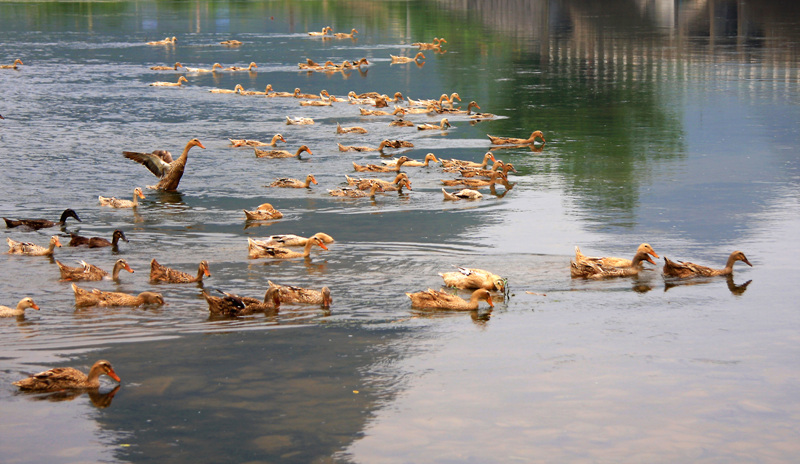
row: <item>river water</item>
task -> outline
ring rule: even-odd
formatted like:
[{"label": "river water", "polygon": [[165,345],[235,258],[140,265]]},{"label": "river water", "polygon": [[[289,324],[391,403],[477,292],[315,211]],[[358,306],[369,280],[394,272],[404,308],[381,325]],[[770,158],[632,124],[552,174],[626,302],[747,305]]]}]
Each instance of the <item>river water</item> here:
[{"label": "river water", "polygon": [[[133,309],[75,308],[70,283],[61,281],[53,259],[4,254],[0,259],[0,304],[11,305],[30,295],[42,309],[0,321],[0,461],[6,463],[67,462],[792,462],[800,452],[797,230],[800,226],[800,92],[800,13],[777,2],[605,2],[603,8],[578,0],[514,2],[0,2],[1,64],[23,60],[18,70],[0,69],[0,211],[3,216],[57,218],[66,207],[75,209],[83,222],[68,221],[67,231],[108,238],[118,228],[130,239],[117,250],[58,248],[54,257],[70,266],[82,259],[108,269],[123,256],[136,273],[83,286],[123,292],[159,291],[168,305]],[[476,202],[443,202],[440,179],[455,177],[437,167],[407,168],[413,191],[345,201],[326,195],[353,173],[351,163],[379,163],[378,153],[340,153],[336,144],[377,146],[385,138],[413,141],[414,148],[386,150],[386,155],[480,160],[490,147],[486,134],[525,137],[535,129],[545,132],[546,145],[493,151],[497,158],[514,164],[511,190],[500,188]],[[463,115],[452,115],[446,132],[389,126],[392,116],[360,116],[357,105],[301,107],[296,99],[210,93],[213,88],[233,89],[238,83],[248,90],[327,92],[337,96],[374,91],[425,100],[454,92],[498,117],[475,124]],[[569,262],[576,244],[588,255],[630,256],[641,242],[651,243],[659,255],[720,267],[733,250],[742,250],[754,266],[737,263],[733,277],[675,282],[660,277],[661,264],[637,278],[590,281],[570,278]],[[508,278],[510,292],[494,297],[495,309],[458,313],[413,310],[405,293],[442,286],[438,275],[459,266],[489,269]],[[210,318],[200,287],[260,297],[269,281],[332,290],[331,309],[286,304],[278,314],[228,319]],[[18,394],[11,382],[49,367],[74,366],[86,370],[99,357],[110,360],[123,382],[118,390],[104,377],[100,396]],[[148,191],[136,211],[99,207],[97,195],[131,198],[133,188],[155,184],[156,178],[121,152],[169,149],[175,156],[195,136],[207,149],[193,148],[178,193]],[[309,235],[323,230],[337,241],[304,260],[249,260],[246,239],[282,233]],[[307,144],[314,153],[301,159],[257,159],[249,148],[231,148],[228,138],[266,140],[283,133],[288,151]],[[212,276],[202,284],[150,284],[147,272],[151,259],[187,272],[208,259]],[[370,66],[333,74],[299,72],[297,62],[362,59]],[[417,42],[445,36],[444,54],[425,51],[424,64],[390,64],[390,55],[415,56]],[[190,67],[259,65],[254,72],[191,73],[148,69],[178,61]],[[282,220],[248,225],[241,211],[269,201],[285,214]],[[53,233],[69,237],[57,228],[35,232],[3,228],[4,237],[44,244]],[[320,182],[307,190],[265,188],[278,177],[304,178],[310,172]],[[323,39],[306,34],[329,25],[338,33],[358,29],[357,39]],[[366,135],[336,135],[336,124],[367,127]],[[189,80],[180,88],[150,87],[153,81],[176,81],[180,74]],[[286,116],[313,117],[314,126],[286,125]],[[441,115],[407,115],[416,124],[440,122]],[[145,45],[175,35],[175,45]],[[227,39],[241,40],[241,47],[220,46]]]}]

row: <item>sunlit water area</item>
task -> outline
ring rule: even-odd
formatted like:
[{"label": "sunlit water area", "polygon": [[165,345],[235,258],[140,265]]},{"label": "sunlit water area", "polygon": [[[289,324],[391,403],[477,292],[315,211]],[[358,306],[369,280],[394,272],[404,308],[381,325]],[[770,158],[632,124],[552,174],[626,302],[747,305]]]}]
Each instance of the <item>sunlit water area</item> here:
[{"label": "sunlit water area", "polygon": [[[800,352],[797,231],[800,227],[800,8],[777,1],[489,1],[0,2],[0,65],[23,64],[0,70],[0,216],[56,220],[69,207],[82,219],[39,231],[3,227],[3,238],[46,245],[52,234],[61,238],[53,258],[7,254],[0,256],[0,305],[12,306],[28,295],[42,308],[0,320],[0,463],[158,462],[191,463],[722,462],[794,462],[800,451]],[[353,166],[397,157],[480,160],[488,153],[512,166],[507,185],[481,189],[482,200],[444,201],[441,181],[458,177],[437,164],[403,168],[413,188],[354,199],[332,198],[326,191],[344,186],[347,176],[394,178],[393,174],[355,172]],[[490,270],[507,279],[508,288],[472,312],[413,309],[407,293],[444,287],[440,274],[460,266]],[[212,317],[201,290],[262,297],[270,282],[314,288],[331,287],[332,306],[283,304],[279,311],[235,318]],[[76,308],[70,281],[62,281],[55,260],[74,267],[81,259],[108,270],[121,257],[134,269],[116,281],[78,282],[79,287],[131,293],[160,292],[165,306]],[[110,360],[122,383],[103,377],[99,391],[22,394],[11,382],[52,367],[88,368],[98,359]],[[569,276],[576,245],[585,255],[631,257],[645,241],[660,255],[637,276],[594,280]],[[287,233],[309,236],[320,231],[336,240],[305,259],[248,259],[247,239]],[[193,137],[204,145],[192,148],[177,192],[147,189],[159,179],[121,153],[167,149],[176,157]],[[455,108],[465,110],[472,100],[493,117],[478,121],[463,113],[406,113],[410,127],[389,126],[396,116],[363,116],[359,109],[388,111],[456,92]],[[733,250],[742,250],[753,267],[737,262],[732,277],[663,278],[664,257],[721,268]],[[150,260],[193,274],[206,259],[212,275],[198,284],[150,283]],[[230,139],[268,140],[282,133],[279,149],[311,148],[299,158],[258,158],[250,147],[233,147]],[[246,91],[327,93],[342,98],[328,106],[301,106],[299,98],[209,92],[239,85]],[[69,247],[70,233],[107,238],[118,228],[128,238],[116,250]],[[404,96],[384,109],[346,101],[350,92]],[[135,210],[100,207],[98,195],[130,199],[138,186],[146,196]],[[370,64],[329,72],[300,70],[298,63],[361,60]],[[488,135],[526,138],[539,129],[547,142],[506,147],[491,146]],[[243,212],[268,202],[284,214],[279,220],[247,222]],[[294,190],[266,187],[279,177],[305,178],[312,173],[319,184]],[[391,55],[414,58],[420,42],[447,39],[414,63],[392,63]],[[376,147],[385,139],[411,142],[413,147],[341,152],[338,145]],[[367,134],[337,134],[336,125],[364,127]],[[328,27],[354,37],[308,35]],[[313,118],[314,125],[287,125],[287,117]],[[155,81],[176,82],[181,75],[188,81],[177,87],[149,86]],[[451,128],[417,130],[447,117]],[[175,44],[147,45],[174,36]],[[469,290],[448,290],[469,299]]]}]

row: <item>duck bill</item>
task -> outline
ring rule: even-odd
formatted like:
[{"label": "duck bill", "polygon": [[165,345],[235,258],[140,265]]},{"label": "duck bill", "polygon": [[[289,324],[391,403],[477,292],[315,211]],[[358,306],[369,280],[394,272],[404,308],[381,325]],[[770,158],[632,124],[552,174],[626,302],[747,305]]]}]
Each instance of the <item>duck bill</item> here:
[{"label": "duck bill", "polygon": [[746,257],[745,256],[742,260],[744,263],[751,267],[752,267],[752,265]]},{"label": "duck bill", "polygon": [[126,262],[124,265],[124,269],[130,273],[134,273],[134,271]]},{"label": "duck bill", "polygon": [[206,268],[204,268],[204,274],[206,277],[210,277],[211,275],[210,271]]},{"label": "duck bill", "polygon": [[491,295],[489,295],[486,300],[489,305],[493,308],[494,306],[494,304],[492,300]]},{"label": "duck bill", "polygon": [[649,255],[645,255],[645,260],[654,265],[656,265],[656,263],[651,259]]},{"label": "duck bill", "polygon": [[34,303],[32,303],[31,308],[36,310],[40,310],[40,307]]},{"label": "duck bill", "polygon": [[322,249],[327,250],[328,250],[328,248],[324,243],[320,241],[319,243],[318,241],[318,244]]},{"label": "duck bill", "polygon": [[660,258],[660,256],[654,251],[653,251],[649,253],[651,254],[651,255],[656,258]]},{"label": "duck bill", "polygon": [[198,141],[197,146],[203,149],[207,148],[203,145],[203,144]]},{"label": "duck bill", "polygon": [[118,382],[121,382],[121,380],[118,375],[117,375],[113,369],[112,369],[106,374],[113,379]]}]

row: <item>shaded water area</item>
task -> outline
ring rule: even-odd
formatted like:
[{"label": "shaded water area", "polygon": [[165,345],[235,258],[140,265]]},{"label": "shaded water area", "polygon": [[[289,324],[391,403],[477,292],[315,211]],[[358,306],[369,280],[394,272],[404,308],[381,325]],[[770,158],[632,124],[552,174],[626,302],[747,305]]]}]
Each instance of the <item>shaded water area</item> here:
[{"label": "shaded water area", "polygon": [[[800,453],[800,366],[797,304],[800,161],[800,16],[798,8],[773,2],[567,1],[444,1],[326,2],[0,2],[0,65],[22,59],[19,70],[0,69],[0,215],[56,219],[65,208],[74,208],[83,222],[68,221],[66,231],[104,237],[121,228],[129,239],[117,252],[59,247],[54,258],[71,266],[81,259],[108,269],[121,256],[137,271],[114,281],[78,284],[113,291],[161,291],[168,305],[133,309],[75,308],[70,283],[61,281],[54,259],[4,254],[0,259],[0,304],[11,305],[30,295],[42,309],[0,321],[0,462],[789,462]],[[345,201],[328,196],[358,164],[381,162],[380,153],[339,152],[337,144],[376,147],[383,138],[412,141],[414,148],[385,150],[385,155],[480,160],[491,147],[486,134],[524,137],[543,130],[547,144],[493,150],[494,156],[515,166],[510,189],[499,187],[479,201],[444,202],[440,180],[455,177],[438,166],[406,168],[413,190]],[[301,108],[297,99],[210,93],[238,84],[251,91],[275,90],[344,95],[371,91],[426,100],[455,92],[497,117],[477,123],[463,114],[448,115],[451,129],[431,131],[389,126],[392,116],[361,116],[356,104]],[[596,281],[570,278],[569,263],[577,244],[588,255],[631,256],[640,243],[649,242],[661,256],[720,267],[733,250],[743,250],[753,266],[737,263],[733,277],[674,281],[661,277],[662,260],[638,277]],[[509,279],[509,295],[494,295],[494,309],[459,313],[414,310],[404,293],[442,287],[440,274],[458,265],[491,270]],[[268,282],[332,289],[332,307],[284,305],[278,313],[230,319],[210,318],[201,288],[261,297]],[[99,207],[97,195],[129,198],[134,188],[155,184],[156,178],[120,153],[168,148],[176,156],[193,136],[207,148],[193,148],[179,190],[173,194],[148,190],[136,211]],[[123,382],[118,390],[105,377],[99,394],[21,395],[10,382],[51,366],[74,366],[85,370],[100,357],[110,360]],[[247,258],[247,239],[291,232],[305,237],[321,230],[336,238],[328,251],[314,250],[310,258],[279,262]],[[288,151],[307,144],[314,154],[297,159],[257,159],[250,148],[232,148],[228,138],[266,140],[283,133]],[[208,259],[212,276],[202,284],[150,284],[147,273],[151,259],[187,272]],[[297,71],[299,62],[358,60],[364,56],[368,67],[333,73]],[[281,220],[247,224],[242,212],[268,201],[285,214]],[[426,50],[424,63],[390,64],[390,54],[410,57],[435,37],[447,38],[442,54]],[[252,72],[151,71],[178,61],[190,67],[259,65]],[[45,244],[52,233],[70,237],[57,228],[38,231],[2,229],[3,238]],[[312,172],[320,185],[295,190],[264,187],[278,177],[302,178]],[[306,34],[327,26],[339,33],[357,29],[356,39],[324,39]],[[366,127],[366,135],[336,135],[336,124]],[[180,88],[150,87],[151,81],[176,81],[181,74],[189,81]],[[440,122],[441,115],[409,114],[415,124]],[[286,117],[313,117],[315,125],[286,125]],[[175,35],[175,45],[145,45]],[[244,43],[231,49],[218,43],[230,38]]]}]

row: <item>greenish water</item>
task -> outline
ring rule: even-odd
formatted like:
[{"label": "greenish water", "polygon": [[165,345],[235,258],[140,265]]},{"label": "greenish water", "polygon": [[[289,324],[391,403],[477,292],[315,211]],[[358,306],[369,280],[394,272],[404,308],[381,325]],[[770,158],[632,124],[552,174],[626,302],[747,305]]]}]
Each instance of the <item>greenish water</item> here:
[{"label": "greenish water", "polygon": [[[53,260],[5,254],[0,260],[0,305],[31,295],[42,309],[21,319],[0,319],[0,462],[52,462],[791,462],[798,453],[797,249],[800,122],[797,9],[777,2],[711,2],[702,7],[671,3],[583,2],[301,2],[0,2],[0,65],[23,59],[20,70],[0,69],[0,212],[4,217],[57,217],[70,206],[84,222],[69,222],[66,230],[103,237],[120,227],[130,240],[117,251],[59,248],[54,258],[71,265],[81,258],[105,268],[123,256],[137,273],[86,286],[124,292],[160,291],[168,304],[161,308],[76,310],[69,282],[61,282]],[[475,202],[443,202],[440,180],[454,176],[436,167],[406,169],[414,190],[362,200],[334,200],[325,189],[340,187],[355,163],[380,162],[376,153],[341,153],[336,144],[376,146],[385,138],[413,141],[415,147],[386,154],[479,160],[490,147],[486,134],[523,137],[538,129],[547,137],[544,147],[497,149],[496,157],[514,164],[513,187]],[[354,104],[302,108],[295,99],[213,94],[212,88],[232,89],[237,83],[251,90],[355,93],[374,91],[419,99],[455,92],[499,117],[475,124],[464,115],[452,115],[448,132],[389,127],[390,117],[362,117]],[[152,259],[189,272],[208,259],[212,274],[203,287],[260,297],[268,281],[333,290],[331,310],[287,304],[278,314],[212,320],[197,285],[149,284],[148,267]],[[586,281],[569,277],[569,261],[577,244],[588,255],[630,256],[641,242],[651,243],[659,255],[720,267],[735,248],[745,252],[754,267],[737,264],[733,280],[664,281],[658,267],[633,279]],[[456,266],[483,267],[507,277],[511,292],[489,312],[433,313],[411,309],[406,293],[442,285],[438,274]],[[10,382],[48,367],[68,365],[86,369],[98,358],[110,359],[123,383],[112,395],[69,397],[18,394]],[[99,207],[97,195],[129,198],[134,187],[155,184],[150,172],[121,156],[121,151],[180,150],[194,136],[207,147],[192,150],[178,194],[149,191],[136,212]],[[308,259],[276,263],[247,259],[246,239],[281,233],[312,234],[322,230],[337,241]],[[306,143],[315,153],[305,159],[256,159],[250,149],[230,148],[229,138],[267,139],[282,132],[288,151]],[[297,62],[364,58],[371,62],[364,70],[331,74],[298,72]],[[411,43],[446,37],[446,53],[428,53],[423,66],[390,64],[389,55],[414,56]],[[177,62],[192,67],[258,64],[257,72],[183,73],[148,69]],[[273,203],[286,217],[257,227],[246,227],[242,211],[265,202]],[[309,190],[264,188],[277,177],[303,178],[310,172],[320,183]],[[36,232],[3,229],[4,237],[43,244],[56,229]],[[329,25],[337,32],[358,29],[357,39],[322,40],[306,34]],[[336,123],[367,127],[367,135],[335,135]],[[180,74],[190,81],[179,89],[149,87],[153,81],[175,81]],[[287,126],[286,116],[314,117],[314,126]],[[407,116],[417,124],[440,121],[425,114]],[[174,47],[144,44],[176,35]],[[245,42],[235,49],[218,45],[227,38]]]}]

